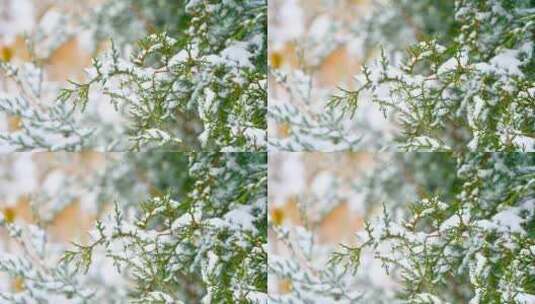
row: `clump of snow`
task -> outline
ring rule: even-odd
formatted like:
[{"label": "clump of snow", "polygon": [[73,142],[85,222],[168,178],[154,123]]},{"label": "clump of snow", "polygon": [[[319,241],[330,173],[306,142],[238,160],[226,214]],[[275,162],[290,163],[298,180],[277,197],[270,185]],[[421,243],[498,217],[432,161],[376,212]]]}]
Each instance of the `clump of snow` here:
[{"label": "clump of snow", "polygon": [[477,225],[483,229],[488,230],[495,230],[501,233],[513,233],[526,234],[526,232],[522,226],[524,224],[528,221],[530,216],[532,216],[535,211],[535,200],[527,200],[519,206],[513,207],[508,206],[496,214],[489,220],[481,220],[476,222]]},{"label": "clump of snow", "polygon": [[520,69],[521,61],[517,57],[519,53],[519,50],[506,49],[499,54],[492,58],[490,61],[491,64],[496,67],[507,72],[508,74],[516,76],[522,76],[523,74]]},{"label": "clump of snow", "polygon": [[174,66],[182,63],[186,61],[191,57],[192,59],[196,59],[198,55],[198,50],[195,48],[189,51],[188,53],[188,50],[184,49],[180,51],[171,58],[168,63],[169,66]]},{"label": "clump of snow", "polygon": [[519,304],[531,304],[535,303],[535,296],[534,294],[524,293],[525,292],[520,292],[515,296],[515,300],[518,301]]},{"label": "clump of snow", "polygon": [[252,55],[247,49],[247,42],[237,42],[223,50],[221,54],[223,58],[236,62],[242,67],[252,68],[254,67],[251,63],[249,59]]},{"label": "clump of snow", "polygon": [[470,219],[470,215],[466,209],[463,209],[462,213],[460,214],[455,214],[453,215],[449,218],[444,221],[440,226],[440,231],[446,231],[450,229],[458,226],[461,222],[465,225],[469,223]]},{"label": "clump of snow", "polygon": [[[251,214],[252,210],[251,206],[240,206],[230,211],[224,216],[224,220],[231,224],[231,228],[240,230],[241,229],[250,231],[254,232],[258,231],[254,223],[256,218]],[[233,227],[234,224],[237,227]]]},{"label": "clump of snow", "polygon": [[460,67],[465,67],[468,63],[468,53],[465,51],[461,51],[458,57],[453,57],[449,59],[440,66],[437,71],[437,74],[444,74],[448,72],[454,71]]}]

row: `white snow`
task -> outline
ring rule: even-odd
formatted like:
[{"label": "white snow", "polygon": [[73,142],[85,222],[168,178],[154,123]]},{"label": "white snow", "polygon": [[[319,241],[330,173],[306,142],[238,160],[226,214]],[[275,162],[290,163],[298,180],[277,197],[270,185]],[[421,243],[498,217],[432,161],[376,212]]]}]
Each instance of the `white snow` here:
[{"label": "white snow", "polygon": [[265,129],[257,128],[246,128],[244,132],[244,136],[248,139],[248,142],[254,143],[254,145],[258,147],[262,147],[266,146],[267,142],[267,134]]},{"label": "white snow", "polygon": [[512,232],[521,233],[525,233],[524,229],[520,226],[523,221],[513,208],[509,208],[495,215],[493,218],[494,223],[499,227],[503,227]]},{"label": "white snow", "polygon": [[468,63],[469,59],[468,52],[464,49],[460,51],[460,52],[456,57],[452,57],[442,64],[437,70],[437,74],[442,74],[453,71],[459,68],[460,67],[465,67]]},{"label": "white snow", "polygon": [[178,218],[172,223],[171,228],[173,230],[177,230],[182,228],[191,224],[193,220],[198,221],[199,221],[201,217],[201,213],[196,211],[193,215],[189,213],[186,213],[182,215]]},{"label": "white snow", "polygon": [[508,74],[516,76],[522,76],[523,74],[520,69],[521,61],[517,58],[519,51],[515,50],[508,49],[503,51],[499,54],[494,57],[489,62],[494,66],[507,72]]},{"label": "white snow", "polygon": [[535,295],[521,292],[522,293],[518,293],[515,297],[515,300],[520,304],[535,304]]},{"label": "white snow", "polygon": [[458,63],[457,59],[454,57],[453,57],[449,59],[440,66],[437,71],[437,74],[443,74],[457,69]]},{"label": "white snow", "polygon": [[485,104],[485,102],[480,96],[476,95],[473,99],[475,103],[474,106],[474,117],[478,118],[480,115]]},{"label": "white snow", "polygon": [[452,215],[452,216],[443,222],[440,226],[439,230],[442,232],[457,226],[461,223],[461,219],[464,224],[468,224],[470,220],[470,215],[463,210],[461,215],[457,214]]},{"label": "white snow", "polygon": [[242,229],[251,231],[256,232],[257,230],[254,223],[255,217],[251,213],[251,206],[240,206],[226,213],[223,219],[232,225],[236,225]]},{"label": "white snow", "polygon": [[[170,59],[168,63],[169,66],[174,66],[184,62],[189,59],[189,55],[187,51],[188,50],[182,50],[179,52]],[[194,55],[193,53],[192,56]]]},{"label": "white snow", "polygon": [[482,220],[475,222],[479,227],[486,230],[495,230],[501,233],[517,233],[524,234],[526,233],[522,225],[528,220],[521,215],[525,212],[528,216],[532,216],[535,211],[535,200],[527,200],[518,206],[514,207],[507,207],[502,210],[496,214],[489,220]]},{"label": "white snow", "polygon": [[251,301],[253,303],[268,303],[268,297],[266,293],[264,293],[256,291],[249,291],[247,295],[247,299]]},{"label": "white snow", "polygon": [[245,42],[235,42],[221,52],[221,56],[226,59],[238,63],[239,67],[254,68],[249,59],[252,55],[247,49],[248,44]]},{"label": "white snow", "polygon": [[187,10],[185,11],[189,11],[193,8],[200,4],[202,0],[189,0],[185,8]]}]

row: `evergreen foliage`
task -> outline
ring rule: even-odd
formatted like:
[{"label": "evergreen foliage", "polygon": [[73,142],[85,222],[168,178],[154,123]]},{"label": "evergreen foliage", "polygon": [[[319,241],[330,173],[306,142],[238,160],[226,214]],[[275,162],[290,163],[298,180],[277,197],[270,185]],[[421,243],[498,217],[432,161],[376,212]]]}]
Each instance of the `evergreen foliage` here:
[{"label": "evergreen foliage", "polygon": [[[306,111],[316,111],[309,105],[307,110],[277,107],[270,111],[275,121],[288,123],[293,132],[287,142],[273,141],[273,147],[289,150],[354,150],[359,148],[382,147],[396,150],[465,151],[522,151],[534,149],[535,112],[533,38],[534,2],[529,0],[513,1],[506,0],[478,1],[460,1],[377,1],[376,9],[355,26],[355,36],[361,40],[363,58],[367,61],[380,44],[382,48],[378,59],[364,65],[361,73],[356,75],[356,88],[341,89],[328,100],[327,111],[310,116]],[[372,101],[399,130],[394,131],[394,138],[384,136],[378,140],[373,127],[373,118],[358,115],[359,104]],[[370,134],[355,134],[356,129]],[[300,126],[306,122],[309,131]],[[336,25],[331,35],[336,35]]]},{"label": "evergreen foliage", "polygon": [[[21,282],[22,288],[18,291],[0,293],[0,303],[126,303],[242,303],[266,303],[267,283],[266,265],[267,261],[266,182],[266,155],[262,153],[193,153],[188,155],[177,153],[134,153],[111,165],[109,169],[122,172],[114,176],[106,173],[105,178],[95,177],[94,187],[106,189],[97,195],[96,204],[112,192],[117,199],[112,209],[104,206],[88,241],[74,243],[67,249],[49,239],[44,221],[40,226],[14,222],[3,214],[1,225],[22,249],[21,254],[0,253],[0,271]],[[133,189],[140,189],[140,182],[130,175],[143,168],[144,174],[138,179],[150,180],[153,194],[137,195],[137,201],[122,201],[129,198]]]},{"label": "evergreen foliage", "polygon": [[[273,297],[274,303],[294,303],[301,300],[310,303],[531,303],[535,300],[533,237],[535,220],[534,173],[534,155],[519,153],[472,153],[461,155],[445,153],[409,153],[392,155],[356,188],[368,206],[368,218],[364,230],[357,235],[357,245],[343,245],[329,255],[329,247],[318,243],[317,238],[305,228],[298,227],[298,233],[290,234],[287,227],[279,227],[272,219],[271,223],[279,238],[306,260],[277,257],[270,259],[270,275],[291,281],[290,292]],[[384,269],[385,275],[376,269],[377,264]],[[381,204],[383,210],[378,216],[376,211]],[[315,227],[312,222],[304,227]]]},{"label": "evergreen foliage", "polygon": [[[106,2],[88,13],[72,28],[62,29],[63,24],[75,18],[67,15],[54,29],[53,34],[42,31],[28,37],[28,44],[37,46],[31,53],[34,61],[19,67],[7,61],[0,62],[0,74],[11,79],[15,88],[1,95],[0,110],[8,116],[20,118],[20,129],[0,134],[0,139],[7,150],[70,150],[95,149],[116,151],[157,149],[163,150],[265,151],[267,87],[266,75],[267,29],[266,1],[257,0],[239,1],[158,1],[123,0]],[[103,54],[95,54],[85,81],[70,81],[70,85],[61,89],[47,79],[44,68],[48,56],[63,42],[85,32],[95,51],[102,42],[112,40],[111,49]],[[43,38],[56,41],[57,45],[44,45]]]}]

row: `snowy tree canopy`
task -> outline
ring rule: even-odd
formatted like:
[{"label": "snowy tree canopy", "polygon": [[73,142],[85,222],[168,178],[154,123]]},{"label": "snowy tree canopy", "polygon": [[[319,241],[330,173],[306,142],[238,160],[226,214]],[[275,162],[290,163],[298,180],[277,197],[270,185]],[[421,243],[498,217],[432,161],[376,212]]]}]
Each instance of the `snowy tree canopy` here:
[{"label": "snowy tree canopy", "polygon": [[[533,155],[520,153],[472,153],[461,155],[446,153],[379,153],[376,160],[377,166],[364,178],[354,182],[353,192],[344,195],[338,186],[330,187],[319,197],[298,196],[300,210],[320,210],[314,214],[304,213],[302,225],[285,224],[274,211],[270,212],[270,226],[281,245],[293,254],[287,256],[275,254],[270,255],[269,274],[281,284],[277,293],[270,294],[273,303],[423,303],[508,303],[527,304],[535,301],[533,225],[535,221]],[[356,235],[335,246],[325,242],[317,231],[329,214],[334,202],[353,201],[365,215],[365,223]],[[336,186],[342,181],[338,177]]]},{"label": "snowy tree canopy", "polygon": [[457,180],[454,188],[455,196],[448,200],[442,200],[440,196],[422,198],[409,206],[408,212],[400,217],[385,208],[382,216],[371,221],[361,236],[359,247],[347,247],[333,256],[331,262],[336,263],[346,261],[347,270],[358,271],[359,259],[362,251],[371,250],[375,259],[380,260],[386,271],[401,283],[397,298],[412,303],[532,303],[535,299],[535,286],[533,279],[535,260],[533,237],[533,225],[535,218],[533,165],[535,160],[531,154],[479,154],[457,156]]},{"label": "snowy tree canopy", "polygon": [[[488,1],[373,1],[365,16],[357,17],[353,24],[346,21],[329,20],[330,25],[325,36],[305,38],[321,54],[332,52],[313,41],[330,39],[354,49],[364,62],[361,73],[355,73],[355,81],[339,85],[340,89],[332,94],[323,110],[318,110],[314,98],[324,98],[324,94],[310,95],[314,65],[306,56],[301,56],[309,65],[303,67],[304,74],[298,71],[289,73],[275,69],[276,79],[289,88],[291,98],[304,101],[304,106],[298,102],[270,107],[271,118],[291,131],[286,140],[272,139],[272,147],[286,150],[347,150],[385,148],[397,150],[465,151],[522,151],[534,149],[535,109],[533,78],[534,72],[533,1],[492,0]],[[388,118],[393,130],[378,129],[376,125],[382,119],[367,113],[369,100]],[[320,63],[327,57],[316,56]]]},{"label": "snowy tree canopy", "polygon": [[[16,126],[0,133],[1,150],[75,150],[90,149],[121,151],[154,149],[170,150],[265,151],[267,86],[266,76],[267,22],[266,1],[163,1],[121,0],[106,1],[95,8],[86,8],[84,12],[74,14],[50,8],[27,35],[26,42],[29,48],[30,62],[13,62],[7,57],[0,61],[0,75],[10,81],[0,91],[0,115],[17,120]],[[70,85],[50,80],[45,68],[50,57],[67,41],[78,38],[85,50],[93,53],[92,65],[81,79],[69,79]]]},{"label": "snowy tree canopy", "polygon": [[[48,222],[39,220],[41,214],[35,214],[36,224],[25,223],[5,213],[0,213],[0,231],[7,231],[14,247],[6,252],[4,248],[0,251],[0,274],[8,276],[19,287],[6,290],[0,288],[0,303],[123,303],[127,301],[131,303],[266,303],[267,291],[267,256],[266,155],[262,153],[213,153],[209,154],[157,153],[123,155],[109,164],[109,169],[117,174],[95,175],[93,182],[87,184],[96,195],[85,204],[103,204],[111,191],[116,202],[103,205],[88,237],[65,246],[51,238]],[[143,185],[149,181],[150,191],[144,190]],[[138,189],[137,197],[132,198],[132,189]],[[65,189],[58,187],[62,192],[55,193],[65,195]]]}]

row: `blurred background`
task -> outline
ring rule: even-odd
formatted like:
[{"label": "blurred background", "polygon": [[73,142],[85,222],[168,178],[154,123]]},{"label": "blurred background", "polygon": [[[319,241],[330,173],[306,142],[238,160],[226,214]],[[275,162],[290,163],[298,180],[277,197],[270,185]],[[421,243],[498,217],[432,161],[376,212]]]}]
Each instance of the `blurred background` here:
[{"label": "blurred background", "polygon": [[358,39],[351,39],[351,24],[357,22],[369,8],[369,0],[351,0],[335,1],[313,0],[308,1],[296,0],[285,1],[275,0],[269,2],[269,58],[271,67],[275,69],[306,69],[312,71],[314,87],[323,88],[335,87],[341,82],[348,81],[359,69],[363,55],[358,53],[360,48]]},{"label": "blurred background", "polygon": [[[270,266],[269,279],[269,295],[285,304],[285,299],[305,300],[309,297],[315,297],[318,302],[331,303],[332,299],[326,298],[314,291],[314,282],[320,282],[321,271],[325,269],[330,254],[337,250],[340,243],[354,244],[356,232],[363,230],[363,222],[368,212],[368,206],[364,200],[364,193],[357,192],[355,185],[373,171],[376,166],[374,155],[369,153],[317,153],[295,152],[274,152],[270,154],[269,166],[268,201],[270,222],[269,239]],[[299,282],[295,276],[287,276],[275,266],[270,264],[284,259],[289,265],[296,263],[294,272],[310,276],[310,282]],[[301,294],[308,289],[312,295]]]},{"label": "blurred background", "polygon": [[374,168],[375,161],[371,153],[309,153],[301,152],[295,153],[275,152],[270,155],[269,172],[269,195],[271,220],[275,223],[281,225],[289,225],[308,226],[318,236],[320,243],[335,244],[352,239],[353,233],[362,228],[362,221],[365,214],[362,199],[353,187],[355,183]]},{"label": "blurred background", "polygon": [[[49,117],[45,110],[57,105],[57,97],[60,89],[71,85],[67,81],[81,82],[87,78],[86,68],[90,67],[92,57],[109,48],[110,44],[109,38],[111,31],[108,24],[99,24],[91,20],[102,15],[100,5],[107,1],[102,0],[67,1],[62,0],[0,0],[0,62],[6,63],[6,71],[0,72],[0,96],[24,96],[33,109],[44,112],[44,117]],[[115,131],[122,130],[119,116],[110,103],[100,102],[89,107],[90,116],[105,125],[108,130],[101,138],[104,142],[112,140],[108,138]],[[23,129],[23,124],[27,127],[30,122],[22,120],[21,115],[12,115],[3,110],[0,113],[0,133],[13,134]],[[0,152],[9,152],[14,150],[0,142]],[[18,69],[17,77],[10,77],[8,69]],[[130,39],[129,33],[125,33],[125,39]],[[105,101],[104,95],[99,99]],[[105,12],[112,14],[111,10]],[[83,132],[81,126],[79,132]]]},{"label": "blurred background", "polygon": [[[90,234],[95,231],[96,220],[103,220],[116,204],[128,218],[135,216],[140,203],[151,196],[160,196],[168,193],[173,197],[179,199],[183,196],[188,179],[188,155],[184,153],[116,153],[82,152],[78,153],[60,152],[40,152],[38,153],[18,153],[0,154],[0,259],[9,256],[31,257],[36,266],[52,267],[57,264],[65,250],[72,249],[72,242],[84,244],[93,240]],[[110,298],[124,298],[126,289],[121,287],[128,284],[115,269],[103,250],[97,250],[94,255],[94,265],[85,278],[87,286],[98,287],[98,294]],[[23,281],[10,277],[0,268],[0,292],[19,292],[25,289]],[[28,251],[21,239],[12,234],[19,230],[23,240],[32,244],[42,244],[41,252]],[[63,298],[56,303],[66,303]],[[14,225],[10,228],[5,223]]]},{"label": "blurred background", "polygon": [[[107,163],[107,155],[99,153],[59,153],[22,153],[0,154],[0,212],[5,222],[17,224],[26,227],[42,227],[46,234],[42,236],[42,241],[50,244],[48,247],[49,259],[56,259],[60,248],[65,248],[74,240],[86,241],[99,214],[99,209],[105,207],[107,203],[98,199],[98,191],[95,177],[105,172]],[[0,254],[22,254],[25,250],[23,246],[12,238],[8,230],[1,228],[0,233]],[[16,292],[24,290],[24,282],[8,277],[5,272],[0,272],[0,292],[11,291]]]},{"label": "blurred background", "polygon": [[[52,41],[54,37],[43,37],[47,34],[51,34],[59,28],[66,32],[81,21],[81,17],[94,7],[104,2],[103,0],[65,1],[49,0],[0,0],[0,60],[18,63],[29,61],[36,58],[30,58],[29,49],[34,46],[28,44],[27,37],[37,34],[50,41],[39,41],[44,44],[59,43],[50,54],[45,54],[43,45],[36,45],[42,48],[41,59],[46,67],[47,74],[51,80],[62,81],[73,78],[78,80],[83,76],[84,68],[90,65],[90,59],[94,52],[89,31],[82,32],[67,39]],[[70,20],[64,19],[67,14],[80,17],[80,19],[74,18]]]},{"label": "blurred background", "polygon": [[361,295],[359,291],[365,290],[371,302],[388,303],[399,289],[371,252],[363,252],[359,274],[350,271],[344,272],[340,265],[333,265],[328,263],[333,253],[342,250],[341,244],[353,246],[361,244],[366,222],[373,222],[382,215],[383,208],[387,208],[394,219],[403,218],[407,205],[421,199],[438,196],[446,200],[451,199],[458,184],[456,173],[456,161],[449,153],[410,153],[358,152],[315,153],[309,152],[271,152],[269,163],[269,257],[269,293],[275,303],[293,303],[301,301],[305,303],[354,303]]},{"label": "blurred background", "polygon": [[390,138],[392,131],[381,111],[365,102],[361,103],[361,108],[355,119],[339,119],[338,113],[327,113],[327,104],[330,97],[337,94],[339,88],[351,89],[358,85],[353,77],[358,74],[363,63],[377,55],[379,49],[377,44],[370,47],[364,22],[372,13],[372,3],[368,0],[345,0],[341,1],[323,0],[308,1],[294,0],[283,1],[275,0],[269,2],[269,54],[270,76],[269,96],[270,118],[268,126],[272,150],[309,151],[331,151],[364,149],[369,150],[377,148],[380,138]]},{"label": "blurred background", "polygon": [[91,228],[99,212],[96,207],[105,204],[104,202],[96,202],[97,191],[91,185],[98,173],[103,175],[106,169],[108,155],[100,153],[46,153],[17,153],[0,155],[0,208],[7,222],[22,222],[46,225],[54,238],[54,241],[69,241],[73,239],[86,237],[85,233]]},{"label": "blurred background", "polygon": [[[356,90],[365,82],[361,69],[364,64],[373,71],[379,64],[377,60],[382,51],[392,66],[400,64],[408,47],[415,42],[435,38],[446,43],[451,37],[447,35],[456,28],[452,19],[453,1],[369,0],[269,0],[269,103],[269,113],[268,128],[270,149],[277,151],[374,151],[388,149],[392,150],[393,142],[400,131],[400,125],[395,112],[371,102],[372,93],[364,89],[353,102],[346,98],[336,107],[330,107],[329,102],[335,96],[342,96],[344,90]],[[358,110],[353,113],[350,104],[358,103]]]},{"label": "blurred background", "polygon": [[[76,87],[70,82],[83,83],[91,74],[92,58],[103,58],[111,47],[112,39],[118,52],[127,59],[134,52],[137,41],[150,33],[165,31],[173,35],[187,27],[183,23],[184,3],[171,1],[129,0],[112,1],[108,0],[0,0],[0,102],[9,104],[0,106],[0,135],[9,139],[0,139],[0,152],[16,151],[16,145],[11,143],[19,138],[38,137],[45,138],[40,146],[54,145],[67,146],[63,150],[82,145],[101,151],[125,151],[128,144],[126,133],[130,126],[125,106],[114,106],[103,88],[88,90],[88,98],[92,100],[83,111],[72,111],[73,100],[66,103],[58,102],[61,89]],[[48,130],[43,125],[48,118],[56,126],[65,120],[76,127],[65,135],[53,127]],[[16,108],[30,109],[24,115],[13,113]],[[189,119],[184,128],[197,123],[196,119]],[[120,85],[118,81],[109,81],[110,85]],[[194,139],[198,134],[187,134]]]},{"label": "blurred background", "polygon": [[[326,269],[329,256],[338,249],[340,243],[355,244],[355,233],[362,230],[366,212],[362,196],[354,188],[355,181],[360,180],[376,166],[372,155],[367,153],[316,153],[278,152],[270,154],[269,173],[269,192],[268,199],[270,219],[269,242],[270,261],[269,294],[280,303],[290,302],[292,298],[298,301],[313,301],[312,303],[332,303],[332,299],[318,289],[324,276],[322,272]],[[299,273],[307,279],[302,279],[300,275],[285,275],[285,268],[291,268],[291,272]],[[348,279],[347,284],[348,288],[355,283]]]}]

